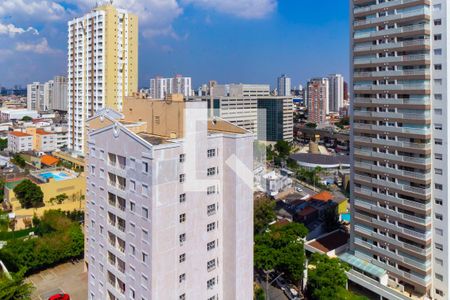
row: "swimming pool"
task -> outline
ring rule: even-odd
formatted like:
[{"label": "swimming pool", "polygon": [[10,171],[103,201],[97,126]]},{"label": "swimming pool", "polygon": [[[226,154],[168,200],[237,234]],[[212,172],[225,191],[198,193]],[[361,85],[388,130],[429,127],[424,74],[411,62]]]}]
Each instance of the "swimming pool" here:
[{"label": "swimming pool", "polygon": [[350,213],[347,213],[339,215],[341,216],[341,220],[344,222],[346,222],[350,223],[351,217]]},{"label": "swimming pool", "polygon": [[52,178],[56,181],[60,181],[68,179],[72,177],[70,174],[64,172],[58,171],[54,171],[50,172],[47,172],[37,175],[46,181],[51,178]]}]

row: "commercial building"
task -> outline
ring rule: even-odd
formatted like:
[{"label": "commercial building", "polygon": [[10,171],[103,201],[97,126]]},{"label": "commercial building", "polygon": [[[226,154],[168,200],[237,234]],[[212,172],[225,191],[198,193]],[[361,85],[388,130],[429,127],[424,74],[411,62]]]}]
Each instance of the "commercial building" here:
[{"label": "commercial building", "polygon": [[192,90],[192,81],[191,77],[184,77],[181,75],[177,75],[172,78],[167,78],[157,77],[150,80],[150,96],[155,99],[163,99],[171,94],[182,94],[185,98],[189,97],[193,95]]},{"label": "commercial building", "polygon": [[89,120],[89,132],[87,162],[88,178],[86,224],[88,238],[86,255],[89,275],[89,299],[251,299],[253,295],[253,138],[253,134],[220,119],[208,120],[206,103],[202,101],[184,101],[180,94],[169,101],[150,99],[139,96],[127,99],[124,110],[125,119],[117,120],[118,114],[105,110]]},{"label": "commercial building", "polygon": [[[448,66],[449,18],[449,2],[445,0],[409,1],[352,0],[352,81],[351,87],[352,143],[351,201],[352,205],[351,246],[354,260],[363,262],[367,266],[374,265],[388,272],[389,280],[383,285],[375,285],[373,279],[358,273],[351,278],[388,299],[405,299],[404,295],[421,299],[450,299],[449,252],[450,248],[449,235],[449,155],[448,133],[449,129],[448,103],[449,70]],[[365,268],[368,274],[377,278],[376,274]],[[394,295],[393,290],[402,292],[400,296]]]},{"label": "commercial building", "polygon": [[329,111],[332,112],[339,113],[340,111],[344,106],[344,79],[342,75],[340,74],[332,74],[328,76],[329,88]]},{"label": "commercial building", "polygon": [[203,96],[201,99],[208,102],[209,115],[219,117],[256,134],[259,140],[273,142],[280,140],[286,140],[291,141],[293,138],[293,112],[292,97],[274,96],[270,96],[270,86],[262,84],[228,84],[222,85],[216,84],[209,89],[209,96]]},{"label": "commercial building", "polygon": [[314,78],[309,81],[307,85],[307,99],[308,117],[308,121],[312,123],[321,124],[326,123],[327,119],[327,115],[329,112],[329,82],[328,78]]},{"label": "commercial building", "polygon": [[291,78],[290,78],[283,74],[277,79],[277,88],[278,96],[291,96]]},{"label": "commercial building", "polygon": [[121,111],[125,97],[137,91],[138,75],[138,20],[136,16],[108,4],[97,7],[85,15],[68,22],[68,119],[69,127],[68,148],[76,152],[84,154],[85,134],[85,123],[88,118],[93,116],[98,109],[109,108]]},{"label": "commercial building", "polygon": [[6,109],[0,108],[0,118],[1,122],[5,122],[21,120],[25,117],[36,118],[39,116],[38,112],[34,110],[22,109]]},{"label": "commercial building", "polygon": [[38,111],[45,110],[44,95],[44,91],[45,85],[38,82],[33,82],[35,83],[29,84],[27,86],[27,109],[29,110],[33,110]]}]

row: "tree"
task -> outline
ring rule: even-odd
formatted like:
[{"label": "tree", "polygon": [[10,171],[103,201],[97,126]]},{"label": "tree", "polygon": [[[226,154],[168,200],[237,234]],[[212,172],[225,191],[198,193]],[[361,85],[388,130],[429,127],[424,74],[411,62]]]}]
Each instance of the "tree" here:
[{"label": "tree", "polygon": [[22,119],[22,121],[27,122],[34,120],[29,116],[24,116]]},{"label": "tree", "polygon": [[254,201],[254,232],[259,233],[265,230],[271,222],[275,220],[276,216],[274,209],[275,209],[275,201],[267,197],[263,197],[258,199]]},{"label": "tree", "polygon": [[264,300],[266,299],[264,291],[260,286],[255,286],[254,300]]},{"label": "tree", "polygon": [[312,128],[313,129],[317,128],[317,124],[313,123],[306,123],[306,125],[304,125],[308,128]]},{"label": "tree", "polygon": [[56,199],[55,199],[58,204],[62,204],[63,202],[69,198],[67,194],[63,193],[65,194],[60,194],[56,196]]},{"label": "tree", "polygon": [[12,162],[18,166],[22,168],[24,168],[26,166],[26,162],[19,154],[15,154],[12,159]]},{"label": "tree", "polygon": [[329,258],[328,256],[315,253],[310,256],[310,266],[308,270],[308,292],[313,299],[322,300],[362,300],[367,298],[354,295],[354,294],[346,290],[347,278],[346,273],[350,268],[348,265],[336,258]]},{"label": "tree", "polygon": [[0,203],[2,203],[4,199],[4,193],[5,181],[4,179],[0,179]]},{"label": "tree", "polygon": [[32,224],[32,220],[29,218],[25,218],[24,217],[23,222],[26,228],[31,228]]},{"label": "tree", "polygon": [[6,149],[8,145],[8,140],[6,139],[0,139],[0,151],[2,151]]},{"label": "tree", "polygon": [[22,208],[36,208],[44,206],[43,197],[43,193],[40,187],[34,183],[27,179],[18,184],[13,190],[17,199],[18,199],[21,204]]},{"label": "tree", "polygon": [[23,273],[19,273],[17,274],[13,274],[11,279],[5,276],[0,278],[0,299],[5,300],[17,300],[24,299],[22,300],[31,299],[31,295],[34,288],[33,288],[32,284],[24,282]]},{"label": "tree", "polygon": [[323,219],[324,217],[324,225],[326,232],[330,232],[340,228],[340,223],[338,214],[337,209],[337,207],[333,205],[333,206],[328,207],[324,212]]},{"label": "tree", "polygon": [[284,160],[288,158],[291,153],[293,149],[292,144],[286,141],[280,140],[282,141],[277,141],[274,147],[274,148],[277,152],[279,157]]}]

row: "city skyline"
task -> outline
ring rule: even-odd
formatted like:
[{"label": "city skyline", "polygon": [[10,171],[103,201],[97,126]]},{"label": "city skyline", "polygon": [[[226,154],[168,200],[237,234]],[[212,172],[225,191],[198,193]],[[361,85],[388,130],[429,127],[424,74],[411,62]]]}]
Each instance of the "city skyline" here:
[{"label": "city skyline", "polygon": [[[273,0],[255,0],[223,1],[219,4],[204,0],[171,0],[157,6],[153,2],[133,1],[114,1],[115,5],[137,13],[140,18],[140,28],[139,87],[148,87],[150,78],[160,75],[166,77],[182,74],[193,78],[193,89],[211,79],[219,82],[266,83],[276,88],[276,77],[285,72],[292,80],[292,86],[304,85],[309,78],[340,72],[348,79],[348,5],[344,2],[329,1],[320,12],[314,10],[311,3],[290,3]],[[57,75],[66,75],[67,59],[67,21],[86,12],[95,5],[95,1],[46,1],[37,5],[35,0],[20,2],[7,0],[0,3],[0,41],[3,45],[0,49],[0,67],[9,71],[1,76],[0,85],[10,87],[16,84],[24,85],[36,81],[45,82]],[[278,60],[266,59],[278,56],[295,63],[280,64]],[[28,5],[26,11],[21,5]]]}]

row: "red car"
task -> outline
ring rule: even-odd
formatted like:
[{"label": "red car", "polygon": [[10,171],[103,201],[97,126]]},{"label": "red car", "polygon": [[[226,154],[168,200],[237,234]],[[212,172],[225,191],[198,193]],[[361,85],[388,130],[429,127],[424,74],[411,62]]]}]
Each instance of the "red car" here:
[{"label": "red car", "polygon": [[56,294],[54,295],[50,296],[48,300],[70,300],[70,296],[67,294]]}]

